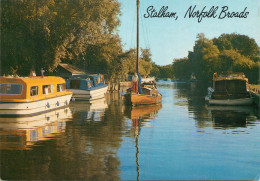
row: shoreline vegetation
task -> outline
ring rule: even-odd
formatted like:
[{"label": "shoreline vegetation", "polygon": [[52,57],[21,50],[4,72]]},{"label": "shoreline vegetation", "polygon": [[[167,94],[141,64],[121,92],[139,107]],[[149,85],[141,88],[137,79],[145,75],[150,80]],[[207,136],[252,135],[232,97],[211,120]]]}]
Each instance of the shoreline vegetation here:
[{"label": "shoreline vegetation", "polygon": [[[56,69],[59,63],[66,63],[74,65],[81,69],[87,73],[99,73],[107,75],[107,81],[117,84],[121,81],[127,80],[128,75],[134,74],[136,65],[136,49],[123,50],[123,45],[117,31],[120,24],[119,18],[120,14],[120,3],[117,1],[107,1],[103,0],[99,1],[68,1],[52,0],[22,1],[1,1],[1,38],[0,75],[11,75],[28,76],[31,71],[35,71],[39,76],[42,68],[47,72],[51,73]],[[206,38],[204,34],[202,33],[197,35],[197,39],[194,44],[193,51],[187,52],[188,56],[180,59],[174,59],[172,64],[160,66],[154,62],[159,60],[152,60],[152,52],[148,49],[141,49],[141,56],[139,66],[140,74],[144,76],[150,75],[160,79],[167,78],[181,80],[189,80],[193,79],[207,82],[211,81],[213,73],[226,71],[243,72],[249,80],[249,84],[259,84],[259,76],[260,60],[259,53],[260,49],[255,40],[245,35],[235,34],[222,34],[221,36],[211,39]]]}]

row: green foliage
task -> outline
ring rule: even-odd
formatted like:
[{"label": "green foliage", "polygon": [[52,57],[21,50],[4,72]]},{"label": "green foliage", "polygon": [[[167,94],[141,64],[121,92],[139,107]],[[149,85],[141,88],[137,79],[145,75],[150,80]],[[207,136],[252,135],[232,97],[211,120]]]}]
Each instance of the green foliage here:
[{"label": "green foliage", "polygon": [[2,13],[1,20],[1,48],[2,46],[1,58],[3,73],[8,74],[12,74],[16,73],[22,75],[28,75],[30,70],[34,69],[37,71],[43,67],[51,72],[61,62],[83,63],[88,66],[97,63],[105,66],[113,61],[121,52],[121,45],[120,40],[114,31],[119,24],[118,16],[120,13],[119,4],[116,0],[106,1],[108,0],[91,1],[93,0],[79,1],[55,0],[41,0],[29,1],[18,0],[14,1],[1,1],[1,8]]},{"label": "green foliage", "polygon": [[139,66],[139,71],[140,75],[149,75],[152,69],[152,64],[143,59],[140,59],[139,62],[140,68]]},{"label": "green foliage", "polygon": [[172,64],[173,69],[173,73],[175,77],[176,78],[182,80],[189,80],[191,76],[191,74],[192,68],[191,63],[188,58],[185,58],[181,59],[175,59],[173,62],[173,66]]},{"label": "green foliage", "polygon": [[152,68],[150,74],[151,76],[160,77],[160,71],[159,66],[154,63],[152,63]]},{"label": "green foliage", "polygon": [[152,53],[151,55],[150,49],[142,49],[141,47],[141,51],[142,59],[150,63],[152,59],[151,60]]},{"label": "green foliage", "polygon": [[254,59],[258,54],[258,46],[254,39],[250,38],[249,37],[245,35],[241,35],[233,33],[231,34],[222,34],[220,37],[216,38],[213,39],[214,43],[214,44],[218,46],[219,50],[223,51],[224,50],[228,50],[232,49],[235,50],[240,53],[240,54],[252,59]]},{"label": "green foliage", "polygon": [[[249,78],[250,82],[257,82],[259,79],[259,69],[254,68],[260,65],[256,62],[257,58],[258,47],[254,39],[249,38],[248,36],[235,34],[224,34],[219,37],[212,40],[207,39],[203,34],[198,34],[197,39],[195,43],[194,50],[189,56],[188,60],[181,60],[181,63],[174,61],[173,65],[175,71],[175,75],[177,78],[186,77],[186,73],[181,73],[182,69],[189,70],[189,74],[195,74],[197,79],[206,81],[211,79],[214,72],[232,71],[237,72],[244,72]],[[192,69],[188,69],[188,65],[194,68]],[[254,78],[252,74],[256,75]],[[251,73],[250,72],[255,72]]]}]

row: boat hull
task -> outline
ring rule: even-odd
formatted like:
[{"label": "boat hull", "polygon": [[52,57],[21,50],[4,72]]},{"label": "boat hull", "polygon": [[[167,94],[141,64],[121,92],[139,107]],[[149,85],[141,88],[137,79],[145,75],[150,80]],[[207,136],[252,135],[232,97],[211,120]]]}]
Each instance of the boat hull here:
[{"label": "boat hull", "polygon": [[221,105],[236,106],[250,105],[253,104],[253,98],[249,97],[251,98],[247,98],[233,99],[226,99],[220,100],[212,99],[208,99],[208,103],[211,105]]},{"label": "boat hull", "polygon": [[17,117],[30,116],[45,113],[43,112],[48,112],[53,110],[63,108],[69,105],[70,100],[72,95],[72,93],[70,94],[66,94],[61,96],[44,99],[36,101],[26,102],[4,102],[0,103],[0,117]]},{"label": "boat hull", "polygon": [[108,86],[104,86],[104,87],[92,90],[88,90],[72,89],[67,89],[73,92],[72,100],[94,100],[104,98],[106,93],[108,89]]},{"label": "boat hull", "polygon": [[148,95],[142,94],[138,94],[128,93],[130,94],[126,94],[125,97],[127,103],[133,105],[133,106],[142,105],[156,104],[161,102],[162,98],[162,96],[163,95],[159,94],[155,96]]}]

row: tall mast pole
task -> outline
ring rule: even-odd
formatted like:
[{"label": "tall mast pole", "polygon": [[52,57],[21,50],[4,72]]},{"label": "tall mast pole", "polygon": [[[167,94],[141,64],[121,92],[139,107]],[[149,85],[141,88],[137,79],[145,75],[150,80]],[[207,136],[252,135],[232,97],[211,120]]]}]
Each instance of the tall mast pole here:
[{"label": "tall mast pole", "polygon": [[139,61],[138,63],[139,55],[139,0],[136,1],[137,5],[137,55],[136,66],[136,70],[138,74],[139,72]]}]

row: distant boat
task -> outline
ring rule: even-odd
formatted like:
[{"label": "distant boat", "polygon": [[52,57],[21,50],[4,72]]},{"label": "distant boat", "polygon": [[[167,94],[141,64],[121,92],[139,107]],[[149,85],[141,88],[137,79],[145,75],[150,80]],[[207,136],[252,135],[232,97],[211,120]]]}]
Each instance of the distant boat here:
[{"label": "distant boat", "polygon": [[106,82],[105,81],[102,75],[98,75],[86,74],[84,75],[76,75],[72,76],[66,81],[66,85],[67,89],[72,91],[73,93],[72,100],[87,100],[91,101],[92,100],[104,98],[106,93],[108,89],[108,85],[104,83]]},{"label": "distant boat", "polygon": [[[141,83],[149,83],[154,82],[155,83],[156,82],[156,78],[153,76],[151,77],[142,77],[141,79]],[[132,79],[133,75],[129,75],[128,77],[128,81],[132,81]]]},{"label": "distant boat", "polygon": [[158,91],[156,87],[155,82],[142,82],[141,77],[138,73],[139,65],[139,60],[138,62],[139,56],[139,0],[137,0],[137,50],[136,67],[136,71],[139,76],[139,84],[138,82],[139,89],[138,93],[136,93],[132,92],[131,88],[127,90],[127,92],[125,96],[125,100],[127,104],[130,104],[134,106],[141,105],[153,104],[160,103],[162,99],[162,96]]},{"label": "distant boat", "polygon": [[40,114],[46,112],[56,109],[62,108],[69,105],[70,100],[72,95],[72,92],[66,90],[65,80],[61,77],[47,76],[36,76],[32,77],[20,77],[16,78],[10,77],[0,77],[0,117],[10,117],[31,116],[36,114]]},{"label": "distant boat", "polygon": [[154,82],[155,84],[156,80],[154,76],[152,77],[148,77],[142,78],[142,83],[149,83]]},{"label": "distant boat", "polygon": [[206,102],[207,100],[210,105],[225,105],[229,106],[236,105],[249,105],[253,104],[253,97],[250,95],[248,87],[248,80],[243,73],[223,73],[219,74],[215,73],[213,75],[213,88],[208,88],[208,94],[205,98]]}]

